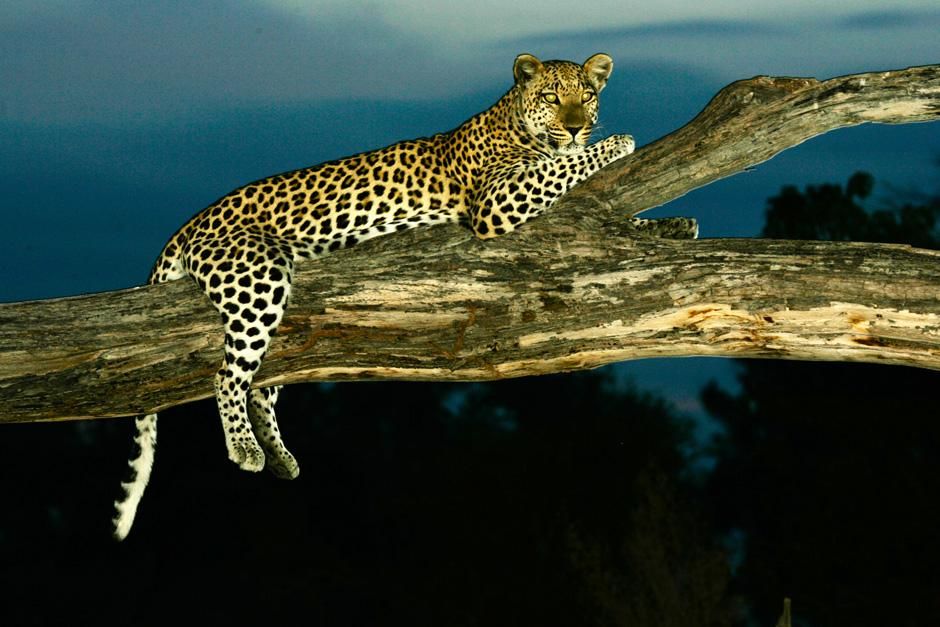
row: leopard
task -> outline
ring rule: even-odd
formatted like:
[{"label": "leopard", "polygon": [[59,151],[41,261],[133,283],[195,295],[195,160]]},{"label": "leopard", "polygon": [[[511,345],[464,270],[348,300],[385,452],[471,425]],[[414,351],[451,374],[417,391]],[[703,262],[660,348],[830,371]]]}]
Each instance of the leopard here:
[{"label": "leopard", "polygon": [[[631,135],[615,134],[589,145],[589,139],[598,120],[599,96],[614,69],[611,56],[599,52],[582,63],[558,60],[542,61],[530,54],[518,54],[513,64],[513,84],[496,103],[452,130],[257,180],[230,192],[195,215],[171,237],[156,260],[147,284],[158,284],[190,276],[218,311],[224,330],[224,353],[213,382],[228,458],[244,471],[259,472],[266,466],[277,478],[292,479],[299,475],[299,465],[282,440],[274,409],[282,386],[251,387],[290,300],[293,275],[298,264],[374,238],[415,228],[448,223],[464,224],[481,241],[508,234],[547,209],[568,190],[607,165],[634,153],[635,141]],[[119,541],[127,538],[151,474],[157,439],[157,414],[151,413],[135,418],[136,435],[122,496],[114,502],[113,535]],[[695,222],[673,222],[670,227],[681,236],[698,236]],[[652,221],[633,219],[636,229],[650,232]]]}]

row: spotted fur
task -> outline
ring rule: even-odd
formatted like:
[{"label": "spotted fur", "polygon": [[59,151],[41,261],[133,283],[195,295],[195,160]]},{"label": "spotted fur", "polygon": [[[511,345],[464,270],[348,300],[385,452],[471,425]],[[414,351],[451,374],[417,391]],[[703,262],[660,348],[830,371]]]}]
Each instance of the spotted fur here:
[{"label": "spotted fur", "polygon": [[[229,458],[246,471],[260,471],[266,464],[278,477],[296,478],[299,467],[280,437],[274,410],[279,388],[250,389],[290,297],[292,275],[296,264],[375,237],[420,226],[452,222],[466,223],[481,240],[508,233],[543,211],[571,187],[604,166],[634,151],[634,140],[628,135],[616,135],[587,146],[598,112],[598,97],[612,70],[611,58],[598,53],[581,65],[565,61],[542,62],[530,55],[519,55],[514,64],[515,84],[497,103],[454,130],[256,181],[229,193],[193,217],[169,241],[156,262],[148,282],[159,283],[189,275],[208,296],[221,315],[225,331],[224,358],[215,376],[215,391]],[[137,453],[130,462],[132,478],[123,485],[126,495],[116,503],[115,536],[123,540],[131,528],[139,501],[148,480],[156,441],[156,415],[138,418]]]}]

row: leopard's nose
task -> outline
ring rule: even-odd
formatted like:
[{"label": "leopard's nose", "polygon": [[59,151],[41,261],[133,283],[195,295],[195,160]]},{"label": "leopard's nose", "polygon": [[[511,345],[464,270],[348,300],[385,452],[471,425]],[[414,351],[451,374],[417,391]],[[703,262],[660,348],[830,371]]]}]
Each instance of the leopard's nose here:
[{"label": "leopard's nose", "polygon": [[568,126],[570,127],[566,127],[567,131],[571,134],[573,140],[577,135],[582,129],[583,131],[583,126]]}]

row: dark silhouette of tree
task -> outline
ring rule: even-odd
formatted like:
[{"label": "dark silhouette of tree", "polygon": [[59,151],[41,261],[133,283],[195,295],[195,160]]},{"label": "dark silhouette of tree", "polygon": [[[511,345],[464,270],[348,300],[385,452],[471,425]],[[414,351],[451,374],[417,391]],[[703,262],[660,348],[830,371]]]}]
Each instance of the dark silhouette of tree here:
[{"label": "dark silhouette of tree", "polygon": [[0,521],[0,570],[7,602],[0,614],[2,624],[77,623],[147,625],[176,620],[183,604],[193,607],[191,615],[236,624],[296,623],[339,625],[635,625],[634,617],[661,616],[660,625],[680,625],[690,615],[696,625],[722,625],[727,567],[722,554],[711,548],[690,486],[679,478],[687,468],[688,428],[659,401],[614,384],[605,370],[477,385],[366,383],[289,387],[280,402],[281,424],[303,468],[294,483],[239,472],[226,461],[215,408],[209,401],[168,411],[162,417],[158,462],[134,532],[123,545],[110,540],[107,519],[126,451],[129,421],[96,421],[67,424],[8,425],[0,442],[4,466],[0,482],[7,506]]},{"label": "dark silhouette of tree", "polygon": [[769,199],[763,237],[796,239],[901,243],[923,248],[937,248],[938,242],[936,229],[937,219],[940,215],[940,197],[926,197],[920,194],[910,194],[921,198],[902,200],[899,206],[867,211],[860,203],[869,198],[874,188],[874,178],[867,173],[857,172],[850,177],[845,187],[837,184],[810,185],[802,193],[794,186],[784,186],[779,195]]},{"label": "dark silhouette of tree", "polygon": [[[723,626],[731,624],[731,609],[727,597],[729,573],[725,554],[714,548],[711,538],[711,528],[692,515],[694,510],[681,503],[684,497],[676,490],[675,481],[654,468],[640,473],[636,481],[637,499],[629,520],[630,532],[624,536],[618,552],[609,550],[590,537],[584,537],[572,528],[570,540],[575,565],[584,577],[592,599],[608,618],[610,625],[655,625],[659,627],[684,627],[690,625]],[[617,567],[618,560],[628,567]]]},{"label": "dark silhouette of tree", "polygon": [[[753,603],[753,615],[765,622],[779,611],[781,597],[792,596],[795,615],[807,625],[897,626],[935,624],[940,618],[940,534],[940,507],[940,424],[935,417],[940,376],[928,371],[888,366],[772,361],[743,361],[738,394],[711,386],[703,392],[704,405],[726,430],[715,448],[718,464],[709,484],[714,510],[724,529],[741,532],[741,564],[734,579],[736,589]],[[769,201],[765,237],[853,240],[907,243],[940,249],[936,228],[940,198],[903,202],[897,207],[868,211],[861,206],[873,189],[873,177],[858,172],[845,185],[814,185],[801,192],[790,186]]]}]

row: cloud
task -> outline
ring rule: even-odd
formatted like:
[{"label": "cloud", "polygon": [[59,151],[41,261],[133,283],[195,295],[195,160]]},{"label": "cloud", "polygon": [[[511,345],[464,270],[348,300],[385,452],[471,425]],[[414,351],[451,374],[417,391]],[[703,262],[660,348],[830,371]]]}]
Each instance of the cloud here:
[{"label": "cloud", "polygon": [[867,12],[813,15],[809,13],[783,20],[767,17],[740,19],[677,20],[654,23],[614,25],[592,30],[575,29],[510,38],[499,43],[503,50],[527,49],[538,56],[541,52],[562,50],[577,55],[603,50],[613,55],[616,62],[652,61],[692,68],[706,75],[720,77],[725,81],[761,74],[826,77],[843,74],[936,62],[936,33],[940,12],[898,9],[890,12]]},{"label": "cloud", "polygon": [[[265,0],[261,2],[220,3],[214,0],[127,2],[112,0],[8,0],[0,5],[0,119],[44,125],[87,121],[116,124],[185,117],[223,110],[339,100],[427,101],[458,96],[508,83],[512,58],[522,50],[550,58],[582,59],[601,49],[615,55],[616,63],[653,62],[687,68],[726,80],[760,73],[822,76],[936,61],[936,11],[898,10],[845,17],[834,12],[812,19],[808,8],[800,16],[777,19],[766,7],[735,10],[732,2],[708,12],[690,9],[677,0],[661,3],[647,11],[605,0],[599,10],[576,16],[561,10],[562,0],[539,6],[540,19],[532,20],[532,7],[522,3],[499,12],[499,24],[493,20],[495,0],[453,9],[424,0],[407,9],[403,0],[366,4],[321,0]],[[855,9],[875,6],[866,0],[854,0]],[[522,38],[503,33],[530,33]]]},{"label": "cloud", "polygon": [[936,29],[940,28],[940,10],[881,10],[861,12],[836,21],[837,26],[846,29],[856,29],[889,30],[893,29],[928,26]]},{"label": "cloud", "polygon": [[[688,0],[593,0],[588,7],[573,7],[571,0],[518,0],[514,2],[503,0],[475,0],[471,2],[442,2],[438,0],[364,0],[371,3],[369,11],[382,13],[388,23],[407,31],[437,34],[442,43],[479,43],[565,30],[595,30],[618,24],[651,25],[703,21],[729,22],[738,21],[762,21],[768,23],[788,24],[793,21],[826,21],[855,12],[884,10],[885,0],[846,0],[836,3],[821,3],[816,0],[753,0],[745,3],[740,0],[711,0],[707,2],[692,2]],[[273,6],[302,13],[309,12],[312,5],[317,12],[327,6],[339,9],[350,5],[349,0],[262,0]],[[891,0],[893,10],[918,10],[931,6],[931,0]]]},{"label": "cloud", "polygon": [[[0,116],[8,119],[45,121],[142,117],[210,108],[250,105],[257,103],[382,96],[408,99],[433,91],[433,75],[446,71],[428,52],[430,45],[420,37],[389,27],[376,12],[359,12],[354,9],[297,15],[266,5],[231,3],[223,6],[210,0],[196,0],[188,2],[76,2],[53,11],[8,10],[0,27]],[[413,76],[432,78],[415,83]]]},{"label": "cloud", "polygon": [[627,25],[575,31],[561,31],[528,36],[514,40],[518,42],[536,42],[540,45],[546,45],[589,43],[593,45],[601,45],[614,41],[627,41],[639,38],[680,37],[726,37],[779,34],[787,29],[766,23],[737,20],[713,20],[682,20],[647,24]]}]

